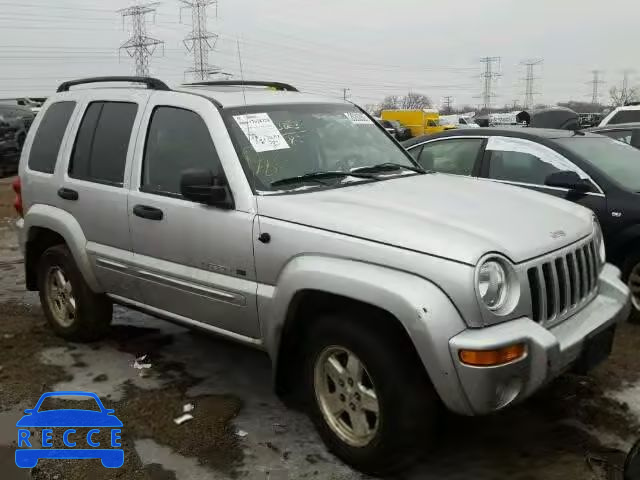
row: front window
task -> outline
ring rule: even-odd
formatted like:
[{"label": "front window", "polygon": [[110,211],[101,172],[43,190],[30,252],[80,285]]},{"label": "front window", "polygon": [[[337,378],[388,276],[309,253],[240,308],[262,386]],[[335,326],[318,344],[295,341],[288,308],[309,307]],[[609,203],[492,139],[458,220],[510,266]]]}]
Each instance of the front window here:
[{"label": "front window", "polygon": [[[363,175],[353,176],[346,175],[360,168],[386,164],[398,164],[400,170],[386,171],[384,176],[376,176],[376,180],[392,178],[399,175],[415,173],[401,168],[413,169],[417,167],[406,153],[399,147],[368,117],[355,107],[348,105],[314,104],[274,105],[228,109],[224,111],[225,120],[246,173],[257,192],[270,192],[303,188],[327,188],[350,182],[373,181]],[[343,174],[334,178],[302,178],[298,181],[283,184],[282,180],[320,172],[337,172]]]},{"label": "front window", "polygon": [[555,141],[593,165],[620,186],[632,192],[640,192],[640,150],[626,144],[607,137],[573,137],[569,138],[559,139]]},{"label": "front window", "polygon": [[618,124],[627,123],[640,122],[640,110],[621,110],[614,114],[613,116],[608,122],[608,124]]}]

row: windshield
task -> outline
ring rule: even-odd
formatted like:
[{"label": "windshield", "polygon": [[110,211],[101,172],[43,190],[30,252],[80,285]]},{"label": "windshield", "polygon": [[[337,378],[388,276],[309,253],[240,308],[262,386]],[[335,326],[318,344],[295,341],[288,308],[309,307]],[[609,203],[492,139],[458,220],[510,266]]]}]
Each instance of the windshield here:
[{"label": "windshield", "polygon": [[622,110],[616,113],[608,122],[608,124],[618,124],[627,123],[640,122],[640,110],[634,109],[636,110]]},{"label": "windshield", "polygon": [[613,181],[629,191],[640,192],[640,150],[631,146],[608,137],[576,137],[559,139],[555,141],[568,149],[599,169]]},{"label": "windshield", "polygon": [[[391,163],[415,168],[408,154],[396,144],[371,120],[355,107],[350,105],[300,104],[296,105],[274,105],[228,109],[223,113],[237,151],[247,175],[257,191],[266,192],[315,187],[319,188],[337,185],[349,181],[369,181],[365,179],[348,176],[323,179],[321,183],[302,180],[297,184],[271,186],[275,182],[284,179],[319,172],[349,172],[358,168]],[[407,174],[407,171],[399,171],[394,174]]]}]

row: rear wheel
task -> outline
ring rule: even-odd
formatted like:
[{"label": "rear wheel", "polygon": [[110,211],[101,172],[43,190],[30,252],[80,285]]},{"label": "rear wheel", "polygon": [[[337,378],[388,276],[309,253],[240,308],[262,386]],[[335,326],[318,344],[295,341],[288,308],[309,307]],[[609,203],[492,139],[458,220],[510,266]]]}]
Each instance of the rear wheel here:
[{"label": "rear wheel", "polygon": [[345,462],[366,473],[374,475],[386,475],[406,467],[429,449],[433,439],[439,405],[436,394],[411,346],[396,331],[385,324],[386,319],[358,319],[354,316],[328,315],[317,320],[309,333],[306,349],[305,375],[306,379],[306,399],[311,417],[328,448]]},{"label": "rear wheel", "polygon": [[46,250],[40,258],[38,266],[38,282],[41,304],[49,324],[58,335],[69,340],[78,341],[90,341],[99,339],[105,336],[108,332],[112,317],[112,304],[105,295],[95,294],[85,282],[68,248],[64,245],[56,245]]}]

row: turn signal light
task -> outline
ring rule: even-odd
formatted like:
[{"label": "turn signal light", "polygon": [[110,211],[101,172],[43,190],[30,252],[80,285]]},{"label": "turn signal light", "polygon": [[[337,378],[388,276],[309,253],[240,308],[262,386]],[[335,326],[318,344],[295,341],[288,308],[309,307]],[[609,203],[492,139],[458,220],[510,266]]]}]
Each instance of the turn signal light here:
[{"label": "turn signal light", "polygon": [[508,363],[521,358],[526,354],[526,347],[524,343],[517,344],[493,350],[459,350],[459,358],[463,363],[474,366],[494,366]]}]

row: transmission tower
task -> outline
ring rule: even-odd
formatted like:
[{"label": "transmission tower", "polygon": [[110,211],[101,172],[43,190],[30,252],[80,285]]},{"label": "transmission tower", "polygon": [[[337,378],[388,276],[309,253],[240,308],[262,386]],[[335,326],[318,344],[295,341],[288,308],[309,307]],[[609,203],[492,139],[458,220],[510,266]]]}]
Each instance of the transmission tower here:
[{"label": "transmission tower", "polygon": [[523,61],[522,64],[526,66],[525,88],[524,109],[531,109],[534,105],[534,96],[540,93],[536,92],[534,87],[535,85],[535,80],[539,80],[539,77],[535,77],[534,72],[534,67],[542,64],[544,60],[540,59],[532,60]]},{"label": "transmission tower", "polygon": [[444,108],[447,113],[451,113],[452,111],[452,106],[454,102],[454,100],[453,96],[445,96],[443,99],[443,104]]},{"label": "transmission tower", "polygon": [[598,70],[592,70],[593,79],[589,82],[592,86],[592,97],[591,104],[599,104],[599,86],[605,82],[601,78],[602,71]]},{"label": "transmission tower", "polygon": [[214,49],[218,38],[217,34],[208,32],[207,27],[207,8],[212,5],[215,7],[215,15],[217,19],[217,0],[180,0],[184,7],[191,9],[192,15],[192,32],[184,40],[185,46],[189,52],[193,53],[194,67],[186,71],[185,74],[192,74],[195,80],[207,80],[212,74],[221,74],[220,68],[209,64],[209,52]]},{"label": "transmission tower", "polygon": [[627,69],[623,71],[622,96],[622,98],[626,101],[632,96],[633,96],[631,91],[630,93],[629,84],[629,76],[635,72],[631,69]]},{"label": "transmission tower", "polygon": [[155,13],[156,8],[159,3],[149,3],[132,6],[118,11],[123,16],[123,26],[126,18],[131,16],[132,32],[132,37],[120,47],[120,50],[124,50],[135,60],[136,72],[137,76],[145,77],[149,75],[149,59],[154,53],[158,44],[164,46],[164,42],[146,35],[146,23],[147,15],[151,13]]},{"label": "transmission tower", "polygon": [[[496,96],[494,93],[493,88],[494,80],[502,75],[499,73],[501,57],[483,57],[480,61],[484,66],[484,70],[480,76],[482,80],[483,88],[481,97],[482,99],[482,105],[485,110],[490,110],[492,98]],[[493,68],[494,64],[497,64],[498,68],[496,69]]]}]

